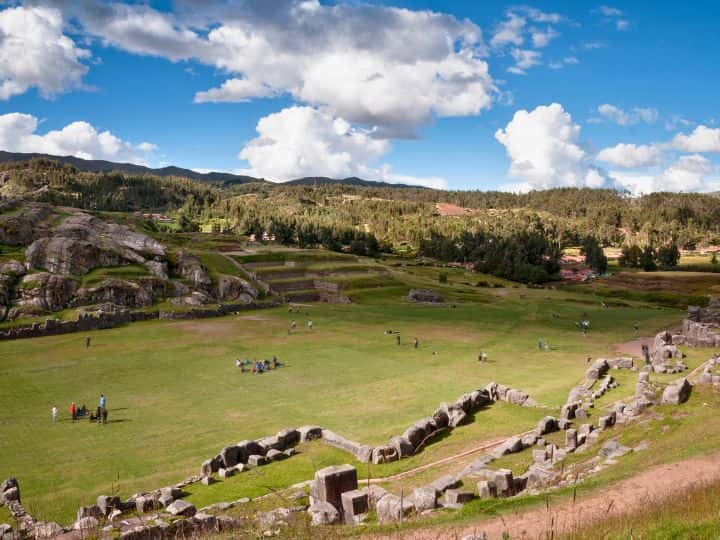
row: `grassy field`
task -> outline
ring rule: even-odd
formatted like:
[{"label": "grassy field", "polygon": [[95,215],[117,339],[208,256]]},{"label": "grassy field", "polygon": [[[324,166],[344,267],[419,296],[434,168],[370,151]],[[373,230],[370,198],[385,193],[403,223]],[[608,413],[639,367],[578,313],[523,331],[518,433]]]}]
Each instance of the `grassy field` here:
[{"label": "grassy field", "polygon": [[[529,391],[540,403],[556,408],[564,402],[568,390],[582,378],[586,357],[613,353],[613,344],[633,338],[633,324],[638,323],[644,336],[679,322],[683,311],[630,303],[628,307],[603,309],[595,297],[551,290],[474,287],[480,277],[451,269],[448,285],[438,285],[438,268],[389,266],[396,286],[358,291],[352,305],[310,305],[299,314],[280,308],[218,319],[175,322],[153,321],[92,333],[92,347],[85,350],[84,335],[78,334],[0,343],[0,479],[14,474],[21,483],[25,504],[40,518],[69,522],[80,504],[90,504],[99,494],[117,492],[124,495],[165,485],[196,473],[201,462],[227,444],[274,433],[280,429],[314,422],[367,444],[382,443],[434,409],[440,403],[494,380]],[[372,468],[372,477],[384,476],[479,445],[484,441],[530,428],[544,412],[499,405],[478,414],[475,422],[458,430],[410,460]],[[350,461],[345,453],[317,445],[302,449],[299,457],[269,466],[258,473],[193,491],[191,498],[200,503],[267,492],[269,477],[273,487],[306,479],[321,465]],[[94,407],[101,391],[108,397],[109,425],[71,424],[66,411],[70,401]],[[234,366],[235,357],[264,358],[274,354],[287,364],[285,368],[258,376],[240,373]],[[441,307],[408,304],[402,298],[410,286],[429,286],[441,292],[449,303]],[[591,322],[591,332],[584,338],[573,324],[586,312]],[[50,423],[50,409],[55,403],[62,412],[59,423]],[[400,331],[403,345],[397,346],[385,330]],[[490,361],[480,366],[476,361],[479,350],[487,351]],[[288,336],[290,319],[297,319],[301,328]],[[550,351],[538,351],[537,339],[547,340]],[[216,261],[217,272],[231,271],[220,259]],[[303,329],[306,317],[314,320],[314,330]],[[410,346],[414,335],[421,340],[417,351]]]}]

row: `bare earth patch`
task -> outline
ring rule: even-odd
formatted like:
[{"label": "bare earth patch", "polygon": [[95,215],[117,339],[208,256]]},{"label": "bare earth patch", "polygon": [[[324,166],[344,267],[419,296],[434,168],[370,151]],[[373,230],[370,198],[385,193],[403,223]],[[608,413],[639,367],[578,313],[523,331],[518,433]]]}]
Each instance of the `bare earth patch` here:
[{"label": "bare earth patch", "polygon": [[652,342],[652,338],[646,337],[642,337],[623,343],[618,343],[613,345],[614,350],[620,354],[633,356],[634,357],[642,357],[642,346],[646,345],[651,348]]}]

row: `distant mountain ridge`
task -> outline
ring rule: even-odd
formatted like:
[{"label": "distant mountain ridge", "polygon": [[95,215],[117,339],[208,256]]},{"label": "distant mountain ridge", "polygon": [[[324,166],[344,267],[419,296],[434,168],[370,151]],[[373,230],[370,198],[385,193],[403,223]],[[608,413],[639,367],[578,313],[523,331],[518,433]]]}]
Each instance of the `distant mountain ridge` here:
[{"label": "distant mountain ridge", "polygon": [[[269,181],[249,176],[215,171],[203,173],[188,169],[172,166],[160,168],[152,168],[130,163],[120,163],[103,160],[88,160],[72,156],[60,156],[38,153],[23,153],[0,151],[0,163],[19,161],[27,161],[33,159],[48,159],[71,165],[81,171],[97,173],[108,172],[119,172],[131,175],[153,175],[163,177],[175,176],[203,182],[215,182],[227,185],[234,185],[252,183],[264,183]],[[412,188],[419,187],[403,184],[396,184],[379,181],[372,181],[354,177],[339,179],[324,177],[304,177],[284,183],[290,185],[343,185],[377,187]]]}]

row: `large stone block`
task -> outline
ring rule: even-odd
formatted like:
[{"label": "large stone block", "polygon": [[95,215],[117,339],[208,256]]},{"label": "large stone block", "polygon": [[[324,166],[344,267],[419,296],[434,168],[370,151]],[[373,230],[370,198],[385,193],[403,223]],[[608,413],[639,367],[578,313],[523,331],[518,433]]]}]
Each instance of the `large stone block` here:
[{"label": "large stone block", "polygon": [[369,502],[368,495],[366,492],[359,490],[345,491],[341,495],[341,500],[342,504],[344,521],[348,524],[355,524],[363,520],[363,516],[369,512]]},{"label": "large stone block", "polygon": [[449,489],[454,488],[460,485],[461,481],[457,478],[449,475],[445,475],[437,479],[429,484],[428,486],[436,490],[437,492],[442,493]]},{"label": "large stone block", "polygon": [[474,497],[474,493],[472,491],[459,489],[449,489],[444,493],[445,502],[446,504],[453,505],[464,504],[471,501]]},{"label": "large stone block", "polygon": [[403,458],[408,457],[413,455],[414,451],[414,447],[411,442],[402,436],[395,436],[388,442],[388,446],[392,447],[396,452],[399,458]]},{"label": "large stone block", "polygon": [[537,428],[538,435],[544,435],[555,431],[558,429],[558,425],[557,420],[551,416],[547,416],[539,421]]},{"label": "large stone block", "polygon": [[409,500],[405,499],[401,500],[401,497],[389,494],[385,496],[378,502],[376,510],[378,522],[382,524],[397,522],[403,517],[408,516],[413,510],[413,505]]},{"label": "large stone block", "polygon": [[171,515],[176,516],[190,517],[195,515],[196,511],[195,506],[190,503],[186,501],[180,500],[176,500],[167,507],[166,509]]},{"label": "large stone block", "polygon": [[496,487],[498,497],[509,497],[515,494],[515,484],[512,471],[505,469],[498,469],[495,473],[494,483]]},{"label": "large stone block", "polygon": [[285,429],[278,432],[276,436],[283,446],[283,450],[300,442],[300,432],[295,429]]},{"label": "large stone block", "polygon": [[672,383],[665,388],[662,395],[661,403],[677,405],[686,402],[690,395],[692,387],[686,378],[683,378]]},{"label": "large stone block", "polygon": [[322,428],[318,426],[311,425],[307,425],[298,428],[297,430],[299,435],[300,442],[306,442],[311,440],[320,439],[322,436]]},{"label": "large stone block", "polygon": [[488,499],[497,497],[497,488],[493,480],[482,480],[477,483],[477,487],[478,495],[481,499]]},{"label": "large stone block", "polygon": [[417,511],[420,512],[436,508],[437,504],[437,492],[434,487],[426,486],[427,487],[416,488],[412,494],[412,500]]},{"label": "large stone block", "polygon": [[342,494],[349,491],[357,490],[358,486],[356,469],[350,465],[341,465],[339,466],[333,466],[322,469],[316,472],[314,486],[314,495],[317,499],[332,504],[342,516],[343,511],[342,498]]}]

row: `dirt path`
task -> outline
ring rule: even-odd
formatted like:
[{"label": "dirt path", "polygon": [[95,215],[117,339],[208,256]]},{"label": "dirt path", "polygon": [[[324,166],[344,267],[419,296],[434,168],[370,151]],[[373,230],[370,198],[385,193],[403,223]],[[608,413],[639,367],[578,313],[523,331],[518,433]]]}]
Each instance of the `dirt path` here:
[{"label": "dirt path", "polygon": [[720,453],[653,467],[585,498],[563,502],[554,507],[536,509],[478,522],[474,525],[459,526],[454,528],[442,527],[395,533],[391,535],[372,537],[399,540],[413,540],[460,539],[465,535],[486,533],[488,540],[500,538],[506,531],[513,540],[526,539],[543,539],[563,533],[568,533],[579,527],[609,516],[618,516],[631,513],[640,509],[649,501],[658,501],[670,498],[695,485],[720,480]]}]

